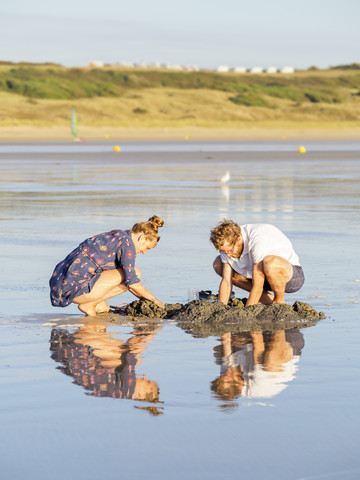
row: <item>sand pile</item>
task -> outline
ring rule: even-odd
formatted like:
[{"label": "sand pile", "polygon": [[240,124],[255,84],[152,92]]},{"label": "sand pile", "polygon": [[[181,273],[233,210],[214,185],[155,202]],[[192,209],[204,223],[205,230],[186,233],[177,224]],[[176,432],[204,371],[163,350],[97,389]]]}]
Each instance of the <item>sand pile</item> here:
[{"label": "sand pile", "polygon": [[127,316],[134,317],[142,317],[159,319],[164,318],[172,318],[172,315],[179,311],[184,306],[181,304],[165,304],[165,310],[164,310],[151,301],[146,299],[143,299],[134,301],[126,306],[125,313]]},{"label": "sand pile", "polygon": [[174,319],[180,327],[196,336],[220,335],[229,331],[238,332],[251,329],[260,331],[284,328],[304,327],[312,325],[326,316],[321,312],[317,312],[310,304],[296,301],[293,305],[282,304],[245,306],[246,299],[234,299],[229,305],[225,305],[220,302],[211,302],[204,300],[195,300],[184,305],[180,304],[166,304],[164,311],[149,300],[142,299],[133,302],[126,307],[125,312],[127,316],[134,317],[159,318]]}]

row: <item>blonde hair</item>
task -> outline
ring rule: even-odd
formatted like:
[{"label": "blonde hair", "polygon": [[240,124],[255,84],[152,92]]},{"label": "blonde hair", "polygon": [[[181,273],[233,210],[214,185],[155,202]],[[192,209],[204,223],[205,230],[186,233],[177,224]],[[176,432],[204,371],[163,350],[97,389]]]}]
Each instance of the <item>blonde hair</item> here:
[{"label": "blonde hair", "polygon": [[231,220],[224,219],[223,221],[219,222],[217,226],[210,231],[210,240],[218,251],[222,247],[226,241],[231,245],[236,243],[236,241],[241,234],[241,229],[239,225]]},{"label": "blonde hair", "polygon": [[224,400],[233,400],[239,397],[243,389],[244,385],[243,375],[239,367],[236,367],[232,369],[234,377],[231,381],[226,381],[223,376],[216,378],[211,384],[211,390],[215,393],[217,398]]},{"label": "blonde hair", "polygon": [[160,217],[154,215],[146,222],[139,222],[135,224],[132,228],[132,232],[137,233],[144,233],[146,240],[150,240],[155,237],[159,242],[160,237],[157,229],[163,226],[164,222]]}]

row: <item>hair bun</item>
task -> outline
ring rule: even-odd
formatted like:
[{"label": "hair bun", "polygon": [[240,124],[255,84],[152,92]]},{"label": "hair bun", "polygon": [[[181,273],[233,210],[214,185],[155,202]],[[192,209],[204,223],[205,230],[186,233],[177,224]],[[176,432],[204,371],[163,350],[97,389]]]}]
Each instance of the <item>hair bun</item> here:
[{"label": "hair bun", "polygon": [[163,220],[159,217],[155,215],[148,219],[149,223],[153,224],[156,229],[162,227],[164,223],[164,220]]}]

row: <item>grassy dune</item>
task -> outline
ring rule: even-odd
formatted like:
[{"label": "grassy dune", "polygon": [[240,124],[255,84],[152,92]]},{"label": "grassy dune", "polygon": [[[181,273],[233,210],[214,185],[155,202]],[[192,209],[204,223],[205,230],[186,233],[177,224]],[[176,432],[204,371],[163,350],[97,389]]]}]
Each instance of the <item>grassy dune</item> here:
[{"label": "grassy dune", "polygon": [[159,70],[119,69],[112,68],[96,69],[69,69],[54,65],[24,65],[0,64],[0,136],[12,128],[34,128],[64,131],[69,128],[71,106],[77,107],[80,134],[82,128],[91,131],[121,128],[144,129],[281,129],[357,129],[360,125],[360,71],[343,69],[306,71],[298,72],[292,75],[272,74],[259,75],[205,72],[172,72]]}]

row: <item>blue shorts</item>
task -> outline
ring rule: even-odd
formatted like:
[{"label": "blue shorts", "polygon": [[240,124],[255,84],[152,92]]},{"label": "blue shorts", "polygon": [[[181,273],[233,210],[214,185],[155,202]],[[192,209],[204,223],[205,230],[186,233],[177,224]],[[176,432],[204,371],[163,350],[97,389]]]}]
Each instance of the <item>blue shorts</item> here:
[{"label": "blue shorts", "polygon": [[[302,267],[297,265],[293,265],[293,275],[292,277],[286,285],[285,290],[286,293],[293,293],[299,290],[303,285],[305,280],[304,273]],[[272,291],[272,289],[270,285],[266,279],[265,278],[264,289],[264,290],[268,290]]]}]

